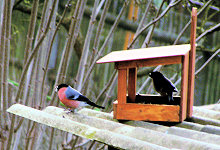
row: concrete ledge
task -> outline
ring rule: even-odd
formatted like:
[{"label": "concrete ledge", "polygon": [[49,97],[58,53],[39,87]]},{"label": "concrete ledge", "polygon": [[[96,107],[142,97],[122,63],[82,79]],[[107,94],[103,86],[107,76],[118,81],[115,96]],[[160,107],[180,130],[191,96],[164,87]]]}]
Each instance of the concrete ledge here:
[{"label": "concrete ledge", "polygon": [[[151,123],[140,121],[128,121],[127,124],[118,123],[118,121],[112,118],[112,114],[92,110],[84,108],[77,113],[72,113],[66,114],[64,109],[52,106],[48,106],[42,111],[29,107],[19,104],[15,104],[10,107],[7,111],[20,116],[55,128],[72,133],[85,138],[105,143],[112,146],[124,149],[168,149],[172,148],[181,149],[220,149],[220,146],[218,142],[214,142],[220,140],[220,136],[206,133],[201,133],[197,131],[192,132],[189,130],[176,127],[168,127]],[[203,138],[199,137],[203,136]]]}]

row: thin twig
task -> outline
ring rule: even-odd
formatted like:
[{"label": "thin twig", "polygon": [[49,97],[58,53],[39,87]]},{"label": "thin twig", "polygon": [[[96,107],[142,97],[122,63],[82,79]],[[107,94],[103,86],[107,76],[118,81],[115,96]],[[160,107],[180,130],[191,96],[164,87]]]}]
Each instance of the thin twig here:
[{"label": "thin twig", "polygon": [[[156,26],[156,22],[155,22],[148,33],[145,40],[142,45],[142,48],[147,47],[148,47],[149,44],[151,39],[152,39],[152,37],[154,30]],[[159,8],[159,10],[158,10],[155,18],[157,18],[159,15],[165,2],[165,0],[163,0]]]},{"label": "thin twig", "polygon": [[152,0],[148,0],[150,1],[148,2],[143,16],[136,31],[135,35],[138,33],[143,26],[146,18],[147,18],[147,15],[149,11],[149,9],[152,3]]},{"label": "thin twig", "polygon": [[[55,0],[53,4],[49,18],[47,23],[46,28],[38,42],[32,51],[32,52],[29,57],[25,65],[21,75],[19,85],[18,90],[16,94],[15,101],[17,103],[19,101],[20,95],[23,89],[24,79],[25,81],[25,76],[29,67],[30,64],[32,60],[39,50],[39,48],[41,44],[46,36],[50,28],[49,28],[52,18],[54,12],[55,6],[57,0]],[[8,143],[7,144],[7,150],[9,150],[11,145],[12,139],[14,128],[15,119],[15,115],[12,115],[12,119],[11,124],[9,131]]]},{"label": "thin twig", "polygon": [[[5,15],[6,15],[5,33],[5,42],[3,62],[3,66],[2,83],[2,95],[4,99],[3,102],[3,110],[5,113],[7,106],[8,108],[8,102],[9,104],[11,100],[8,99],[8,83],[9,65],[10,49],[11,31],[11,21],[12,11],[11,7],[12,3],[11,0],[7,0],[5,3],[6,10]],[[6,119],[7,121],[7,114],[5,114]],[[7,123],[6,121],[5,123]],[[6,127],[6,124],[5,125]]]},{"label": "thin twig", "polygon": [[[92,55],[91,60],[93,60],[95,56],[95,55],[97,52],[98,47],[99,47],[100,40],[100,36],[104,26],[105,21],[107,14],[107,12],[111,3],[111,0],[106,0],[106,2],[103,10],[102,13],[99,23],[97,27],[96,35],[95,38],[93,48],[94,53],[93,51]],[[91,62],[90,63],[91,65]]]},{"label": "thin twig", "polygon": [[[59,83],[60,83],[65,80],[66,72],[67,74],[68,63],[70,60],[70,53],[72,48],[73,50],[73,46],[75,43],[75,38],[78,34],[79,32],[80,20],[82,20],[82,15],[84,11],[85,3],[86,5],[86,0],[83,1],[79,0],[81,1],[77,1],[77,2],[74,14],[73,14],[71,23],[69,31],[69,37],[62,55],[61,61],[59,66],[58,73],[56,74],[58,74],[55,82],[55,86]],[[53,90],[52,94],[51,98],[52,97],[51,103],[52,105],[57,97],[55,99],[55,91]],[[52,143],[54,135],[54,131],[52,134],[51,132],[50,143],[50,148],[52,148]],[[59,104],[59,101],[57,101],[56,106],[60,105]]]},{"label": "thin twig", "polygon": [[[69,57],[71,50],[72,49],[74,44],[75,44],[74,35],[79,32],[76,28],[77,28],[78,23],[80,15],[80,11],[83,11],[83,6],[85,2],[86,1],[77,1],[77,2],[76,6],[75,11],[72,17],[71,24],[69,30],[68,36],[69,36],[66,44],[62,54],[61,60],[59,66],[58,72],[56,77],[55,84],[54,86],[58,86],[56,85],[64,81],[68,66]],[[56,99],[54,89],[51,95],[51,99],[52,99],[49,105],[53,105],[53,104]],[[57,101],[57,105],[59,104]]]},{"label": "thin twig", "polygon": [[[8,99],[8,81],[9,65],[10,49],[11,31],[11,26],[12,8],[12,4],[11,0],[6,0],[8,1],[5,1],[4,17],[6,17],[5,28],[5,42],[3,63],[3,68],[2,85],[2,95],[4,99],[3,102],[3,106],[4,119],[6,119],[4,123],[5,127],[7,126],[8,122],[7,123],[8,118],[6,112],[6,107],[8,107],[7,104],[10,103],[11,100]],[[6,150],[7,149],[8,150],[10,149],[11,141],[8,140],[6,144],[7,146]],[[10,137],[10,134],[7,136]]]},{"label": "thin twig", "polygon": [[97,10],[99,0],[95,0],[93,9],[87,32],[84,44],[82,54],[80,60],[78,69],[76,78],[77,84],[76,89],[80,91],[81,91],[82,81],[83,83],[83,78],[85,73],[86,67],[86,63],[88,58],[90,43],[92,36],[94,28],[96,16],[96,8]]},{"label": "thin twig", "polygon": [[[97,29],[96,33],[93,47],[93,51],[91,55],[90,59],[87,63],[87,64],[90,68],[90,64],[92,64],[92,62],[94,59],[96,53],[97,53],[100,42],[100,37],[102,36],[100,36],[104,26],[106,17],[107,16],[107,12],[111,3],[111,0],[106,0],[101,16],[99,23],[97,27]],[[88,83],[85,84],[87,85],[83,85],[83,89],[82,87],[81,92],[85,92],[83,93],[87,92],[84,90],[88,88],[87,87]]]},{"label": "thin twig", "polygon": [[94,139],[88,149],[89,150],[91,150],[94,144],[95,144],[95,140]]},{"label": "thin twig", "polygon": [[[83,146],[84,146],[90,142],[92,140],[88,140],[84,142],[77,145],[75,145],[75,149],[79,148],[83,148]],[[89,150],[89,149],[88,148],[88,150]]]},{"label": "thin twig", "polygon": [[[190,0],[189,1],[189,2],[195,4],[196,5],[203,6],[204,4],[204,3],[196,1]],[[220,9],[217,7],[213,6],[209,6],[210,8],[216,11],[219,11]]]},{"label": "thin twig", "polygon": [[128,5],[128,1],[126,0],[124,3],[123,7],[122,7],[120,12],[115,21],[111,29],[110,30],[108,35],[104,43],[98,52],[96,56],[91,64],[89,69],[88,70],[86,75],[84,79],[84,81],[82,85],[82,90],[85,84],[88,80],[90,75],[91,75],[92,70],[93,70],[97,60],[100,58],[107,45],[108,42],[112,36],[120,20],[120,17],[121,19],[123,12],[124,14],[125,9]]},{"label": "thin twig", "polygon": [[[191,23],[191,18],[189,21],[182,30],[177,37],[173,44],[176,45],[183,34],[189,26]],[[209,0],[200,10],[197,14],[198,17],[212,2],[213,1],[215,0]]]},{"label": "thin twig", "polygon": [[35,28],[37,18],[38,6],[39,0],[34,0],[32,6],[31,14],[30,19],[30,21],[28,29],[26,44],[25,48],[24,52],[25,50],[24,57],[24,65],[26,62],[28,57],[33,43]]},{"label": "thin twig", "polygon": [[[198,70],[195,72],[195,76],[197,74],[197,72],[199,73],[202,69],[204,69],[205,66],[207,66],[205,65],[203,63],[204,67],[199,68],[199,70]],[[181,77],[180,78],[178,78],[178,80],[174,84],[175,86],[178,85],[181,82]],[[195,64],[203,57],[199,57],[196,59]],[[212,56],[214,57],[215,56],[214,54],[209,58],[210,60],[211,61],[212,58],[211,58]],[[208,60],[205,62],[206,63],[206,62],[209,63]],[[217,52],[217,51],[216,51]],[[217,54],[216,54],[217,55]],[[214,56],[213,56],[214,55]],[[210,58],[211,58],[211,59]],[[201,69],[201,70],[200,69]]]},{"label": "thin twig", "polygon": [[67,5],[66,3],[65,8],[62,15],[60,20],[59,21],[57,25],[54,33],[52,37],[51,44],[50,42],[50,47],[48,53],[47,59],[45,65],[46,63],[44,70],[42,81],[41,87],[41,91],[42,95],[41,93],[40,106],[41,106],[43,99],[44,85],[48,69],[50,58],[52,50],[53,44],[54,41],[57,33],[61,24],[61,23],[63,20],[67,11],[67,7],[68,8],[70,4],[70,0],[68,0]]},{"label": "thin twig", "polygon": [[182,1],[180,0],[178,0],[178,1],[170,3],[166,9],[161,13],[159,17],[157,17],[157,18],[146,25],[136,34],[136,37],[135,35],[132,41],[129,45],[127,49],[130,49],[140,35],[153,24],[160,20],[161,18],[165,16],[165,15],[172,7],[176,5],[180,2]]},{"label": "thin twig", "polygon": [[96,10],[95,17],[96,17],[101,9],[101,8],[106,0],[101,0],[101,1],[98,6]]},{"label": "thin twig", "polygon": [[54,130],[56,129],[52,128],[51,129],[50,139],[49,146],[48,150],[52,150],[53,141],[54,135]]},{"label": "thin twig", "polygon": [[28,133],[27,138],[26,136],[26,141],[25,150],[28,150],[29,148],[29,144],[33,130],[34,130],[36,123],[37,122],[33,122],[32,126],[29,132]]},{"label": "thin twig", "polygon": [[[0,109],[2,106],[1,113],[3,114],[3,118],[4,118],[2,121],[2,115],[0,116],[1,118],[0,123],[1,121],[1,126],[3,129],[2,125],[3,126],[7,120],[7,116],[6,112],[7,106],[7,101],[3,100],[2,91],[2,84],[3,68],[3,57],[0,57],[0,104],[3,104],[1,105],[0,105]],[[4,4],[3,11],[2,23],[1,32],[1,37],[0,50],[1,54],[4,54],[5,48],[5,44],[6,36],[5,38],[6,30],[6,19],[7,21],[6,15],[7,11],[6,2],[4,1],[6,3],[2,3]],[[4,141],[1,142],[4,143]],[[4,145],[3,143],[2,145]]]},{"label": "thin twig", "polygon": [[76,137],[71,147],[72,147],[72,150],[76,149],[75,148],[76,143],[78,142],[79,136],[76,136]]},{"label": "thin twig", "polygon": [[[111,96],[114,89],[115,85],[116,86],[118,76],[117,73],[114,77],[114,78],[111,85],[110,86],[107,92],[106,93],[105,99],[103,101],[102,106],[106,106],[109,100],[110,94]],[[112,108],[112,105],[111,106]]]},{"label": "thin twig", "polygon": [[220,52],[220,49],[216,50],[216,51],[204,64],[198,69],[197,70],[195,73],[195,75],[196,75],[202,71],[213,58]]},{"label": "thin twig", "polygon": [[114,79],[117,74],[115,73],[117,73],[116,68],[113,73],[112,74],[112,75],[109,80],[108,82],[99,94],[94,102],[96,103],[105,92],[106,94],[106,92],[109,88],[113,82]]},{"label": "thin twig", "polygon": [[107,145],[105,144],[104,144],[97,149],[100,150],[105,149],[103,148]]},{"label": "thin twig", "polygon": [[218,28],[220,28],[220,23],[217,24],[204,32],[198,37],[196,38],[196,42],[197,42],[203,38],[203,37],[212,32]]}]

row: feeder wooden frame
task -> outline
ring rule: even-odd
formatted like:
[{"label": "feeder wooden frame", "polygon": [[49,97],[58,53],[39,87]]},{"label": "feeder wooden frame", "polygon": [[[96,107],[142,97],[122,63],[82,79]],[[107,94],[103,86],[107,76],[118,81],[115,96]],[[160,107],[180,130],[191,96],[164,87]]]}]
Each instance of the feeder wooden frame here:
[{"label": "feeder wooden frame", "polygon": [[[191,29],[191,34],[190,36],[191,40],[190,44],[179,45],[165,46],[149,48],[135,49],[136,50],[118,51],[112,52],[97,61],[97,63],[108,63],[113,62],[115,63],[115,67],[118,71],[118,89],[117,102],[113,102],[114,117],[115,119],[126,120],[140,120],[157,121],[180,122],[192,116],[193,107],[194,87],[195,60],[196,42],[195,44],[196,34],[197,9],[193,8],[192,12]],[[175,101],[179,101],[179,105],[155,104],[141,104],[137,103],[138,99],[136,93],[137,68],[140,67],[150,66],[165,65],[169,65],[171,64],[182,64],[181,76],[181,96],[174,97]],[[159,102],[161,96],[140,95],[146,100],[151,99]]]}]

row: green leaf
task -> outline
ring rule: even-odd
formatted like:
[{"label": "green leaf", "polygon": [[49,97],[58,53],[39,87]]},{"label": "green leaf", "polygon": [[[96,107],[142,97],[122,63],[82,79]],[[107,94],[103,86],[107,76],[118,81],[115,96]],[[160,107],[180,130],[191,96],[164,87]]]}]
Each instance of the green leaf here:
[{"label": "green leaf", "polygon": [[94,108],[94,110],[98,111],[102,111],[98,108]]},{"label": "green leaf", "polygon": [[67,107],[61,102],[60,100],[60,105],[64,107]]},{"label": "green leaf", "polygon": [[13,85],[18,87],[19,85],[19,83],[15,81],[8,79],[8,82],[12,84],[13,84]]}]

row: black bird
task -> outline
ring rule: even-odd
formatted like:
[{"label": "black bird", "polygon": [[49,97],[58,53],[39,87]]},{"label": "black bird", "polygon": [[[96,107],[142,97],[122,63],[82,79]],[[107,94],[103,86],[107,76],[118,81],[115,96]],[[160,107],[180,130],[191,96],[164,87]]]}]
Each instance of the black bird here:
[{"label": "black bird", "polygon": [[174,100],[173,97],[173,92],[178,92],[177,88],[174,85],[174,84],[161,73],[157,71],[149,73],[149,75],[153,80],[154,87],[157,92],[160,93],[161,96],[167,96],[169,101]]}]

